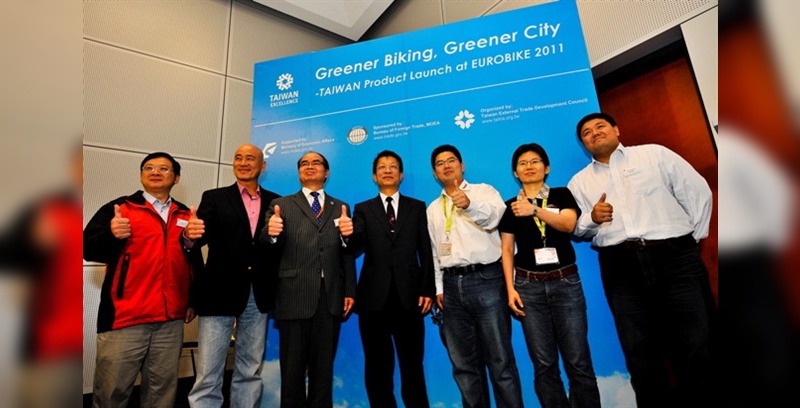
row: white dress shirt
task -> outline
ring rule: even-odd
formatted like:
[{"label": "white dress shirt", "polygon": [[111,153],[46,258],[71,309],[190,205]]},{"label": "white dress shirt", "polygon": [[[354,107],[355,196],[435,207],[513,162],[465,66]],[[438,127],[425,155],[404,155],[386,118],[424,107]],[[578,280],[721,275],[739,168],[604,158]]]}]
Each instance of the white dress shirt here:
[{"label": "white dress shirt", "polygon": [[[302,191],[310,207],[311,207],[314,197],[310,194],[314,191],[306,187],[302,187]],[[325,210],[325,196],[324,189],[316,190],[319,194],[318,199],[320,204],[323,211]]]},{"label": "white dress shirt", "polygon": [[[506,207],[498,191],[488,184],[470,184],[464,181],[460,187],[470,200],[470,206],[464,210],[454,207],[451,199],[443,189],[439,197],[427,207],[428,229],[432,244],[436,291],[437,295],[443,293],[443,273],[442,268],[480,263],[485,264],[497,261],[501,256],[501,241],[497,227]],[[450,255],[440,255],[441,244],[449,238],[446,232],[446,219],[453,212],[449,241],[451,245]]]},{"label": "white dress shirt", "polygon": [[[595,247],[607,247],[632,239],[656,240],[678,237],[691,233],[697,241],[708,236],[712,202],[711,190],[703,177],[683,158],[663,146],[652,144],[628,147],[620,144],[610,157],[609,165],[594,160],[570,180],[568,187],[574,196],[582,212],[575,229],[575,235],[582,237],[591,237]],[[606,202],[613,206],[613,220],[598,225],[591,220],[592,208],[606,192]]]},{"label": "white dress shirt", "polygon": [[399,199],[400,195],[398,190],[397,192],[390,196],[383,193],[379,193],[385,212],[386,212],[387,208],[387,204],[386,197],[392,197],[392,205],[394,209],[395,213],[395,220],[399,219],[398,218],[399,210]]},{"label": "white dress shirt", "polygon": [[168,221],[169,213],[169,209],[172,203],[171,195],[164,204],[155,197],[149,193],[143,190],[143,196],[147,202],[149,202],[159,214],[162,219],[166,224]]}]

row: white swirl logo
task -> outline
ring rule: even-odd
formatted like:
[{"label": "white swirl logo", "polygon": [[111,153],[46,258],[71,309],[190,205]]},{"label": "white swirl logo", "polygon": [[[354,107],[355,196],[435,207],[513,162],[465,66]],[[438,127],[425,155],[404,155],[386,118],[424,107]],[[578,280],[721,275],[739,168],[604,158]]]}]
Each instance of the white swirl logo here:
[{"label": "white swirl logo", "polygon": [[462,129],[468,129],[475,120],[474,118],[474,114],[470,113],[467,109],[460,111],[458,115],[453,119],[455,120],[454,124],[458,126]]},{"label": "white swirl logo", "polygon": [[279,90],[284,91],[290,89],[293,83],[293,79],[292,75],[288,73],[285,73],[280,75],[276,82],[276,86],[277,86]]}]

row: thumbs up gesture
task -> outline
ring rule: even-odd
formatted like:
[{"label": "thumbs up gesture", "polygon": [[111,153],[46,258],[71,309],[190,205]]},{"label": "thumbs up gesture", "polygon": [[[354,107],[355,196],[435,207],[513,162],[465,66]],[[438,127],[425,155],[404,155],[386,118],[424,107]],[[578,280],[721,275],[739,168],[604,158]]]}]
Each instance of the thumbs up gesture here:
[{"label": "thumbs up gesture", "polygon": [[274,205],[273,215],[269,218],[268,223],[268,235],[273,237],[277,237],[282,233],[283,229],[283,222],[280,213],[280,208],[278,205]]},{"label": "thumbs up gesture", "polygon": [[353,223],[351,218],[347,214],[347,209],[345,205],[342,205],[341,210],[342,210],[341,215],[339,219],[339,223],[338,228],[339,226],[340,234],[344,237],[349,237],[353,232]]},{"label": "thumbs up gesture", "polygon": [[454,205],[461,209],[465,209],[469,207],[470,201],[466,194],[460,189],[459,183],[458,179],[453,181],[454,191],[451,197]]},{"label": "thumbs up gesture", "polygon": [[613,220],[613,206],[609,203],[606,202],[606,193],[603,193],[600,198],[598,202],[594,206],[591,213],[592,221],[597,224],[601,224],[605,222],[609,222]]},{"label": "thumbs up gesture", "polygon": [[114,207],[114,216],[111,220],[110,227],[112,234],[118,239],[128,239],[131,235],[131,229],[130,220],[122,216],[120,206],[115,204]]},{"label": "thumbs up gesture", "polygon": [[528,199],[521,194],[519,194],[516,201],[511,204],[511,209],[516,217],[525,217],[532,216],[537,206],[529,201]]},{"label": "thumbs up gesture", "polygon": [[204,233],[204,221],[196,216],[196,211],[197,213],[196,207],[192,206],[190,209],[190,217],[186,226],[184,230],[184,236],[190,240],[194,240],[202,237]]}]

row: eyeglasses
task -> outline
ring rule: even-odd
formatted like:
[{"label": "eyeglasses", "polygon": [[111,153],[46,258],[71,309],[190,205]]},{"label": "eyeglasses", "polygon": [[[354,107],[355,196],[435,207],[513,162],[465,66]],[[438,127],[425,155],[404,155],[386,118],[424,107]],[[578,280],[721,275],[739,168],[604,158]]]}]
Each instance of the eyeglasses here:
[{"label": "eyeglasses", "polygon": [[147,173],[154,173],[167,174],[173,170],[168,167],[164,166],[158,166],[148,165],[143,167],[142,166],[142,171],[146,172]]},{"label": "eyeglasses", "polygon": [[396,165],[379,165],[376,170],[380,172],[383,172],[387,170],[394,171],[400,170],[398,169],[400,168]]},{"label": "eyeglasses", "polygon": [[529,165],[537,165],[543,161],[540,159],[530,159],[532,160],[522,161],[518,161],[517,166],[518,167],[526,167]]},{"label": "eyeglasses", "polygon": [[451,157],[445,160],[441,160],[437,161],[434,163],[435,167],[439,168],[444,166],[446,165],[450,165],[454,164],[458,162],[458,159],[455,157]]}]

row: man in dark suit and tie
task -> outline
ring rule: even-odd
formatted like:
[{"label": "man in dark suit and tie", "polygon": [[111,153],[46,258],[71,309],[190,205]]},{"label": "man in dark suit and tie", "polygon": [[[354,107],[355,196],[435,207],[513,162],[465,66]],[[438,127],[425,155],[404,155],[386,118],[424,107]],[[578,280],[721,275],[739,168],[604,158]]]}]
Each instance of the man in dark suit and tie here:
[{"label": "man in dark suit and tie", "polygon": [[260,186],[258,182],[259,175],[266,169],[263,153],[256,145],[244,144],[236,150],[233,162],[233,169],[237,182],[230,186],[209,190],[204,193],[196,215],[190,218],[184,233],[191,251],[199,251],[203,245],[208,245],[208,257],[205,267],[197,272],[192,290],[191,303],[199,317],[197,379],[188,397],[191,407],[219,407],[223,405],[222,382],[232,333],[235,325],[235,361],[230,394],[231,407],[260,407],[262,388],[260,373],[265,347],[267,323],[267,312],[273,309],[276,283],[275,261],[269,258],[265,246],[259,242],[258,233],[266,223],[266,213],[269,205],[278,195]]},{"label": "man in dark suit and tie", "polygon": [[[344,241],[354,232],[347,205],[324,192],[323,187],[329,175],[329,163],[325,157],[315,152],[307,152],[297,162],[301,192],[274,200],[267,227],[263,230],[261,238],[279,258],[275,316],[280,337],[281,408],[332,408],[333,366],[342,321],[350,312],[355,302],[356,290],[356,276],[354,256]],[[308,378],[308,393],[306,394],[306,374]]]},{"label": "man in dark suit and tie", "polygon": [[406,407],[425,408],[429,406],[423,367],[424,333],[424,315],[430,310],[435,291],[434,273],[431,247],[427,226],[426,203],[399,193],[399,186],[403,178],[403,163],[401,157],[393,151],[381,151],[373,161],[373,179],[379,188],[380,195],[356,205],[353,218],[354,232],[348,243],[352,250],[365,253],[357,289],[359,324],[365,358],[365,383],[370,405],[374,407],[397,408],[394,393],[395,348],[400,368],[402,401]]}]

